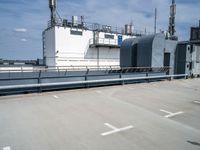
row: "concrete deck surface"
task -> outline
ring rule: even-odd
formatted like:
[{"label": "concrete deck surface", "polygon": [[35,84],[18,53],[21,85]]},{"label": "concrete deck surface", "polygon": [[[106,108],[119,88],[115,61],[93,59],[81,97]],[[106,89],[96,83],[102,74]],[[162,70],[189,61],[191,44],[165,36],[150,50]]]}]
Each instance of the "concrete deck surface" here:
[{"label": "concrete deck surface", "polygon": [[[187,80],[179,80],[118,86],[102,87],[98,88],[61,91],[37,94],[22,95],[14,96],[0,97],[0,150],[91,150],[200,150],[200,79],[189,79]],[[103,137],[102,133],[115,131]],[[133,127],[125,130],[117,130],[128,127],[129,126]]]}]

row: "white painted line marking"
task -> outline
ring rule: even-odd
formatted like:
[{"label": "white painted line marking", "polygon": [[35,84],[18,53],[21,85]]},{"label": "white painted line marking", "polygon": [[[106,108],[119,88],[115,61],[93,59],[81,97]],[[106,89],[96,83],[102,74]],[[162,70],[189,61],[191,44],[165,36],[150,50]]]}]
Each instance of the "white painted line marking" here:
[{"label": "white painted line marking", "polygon": [[160,110],[160,111],[166,113],[171,114],[171,112],[161,109]]},{"label": "white painted line marking", "polygon": [[54,98],[58,99],[59,97],[55,95],[54,94]]},{"label": "white painted line marking", "polygon": [[195,103],[200,104],[200,101],[192,101]]},{"label": "white painted line marking", "polygon": [[169,118],[179,115],[185,113],[181,111],[179,112],[174,113],[161,109],[159,109],[161,110],[159,111],[169,114],[164,116],[164,117]]},{"label": "white painted line marking", "polygon": [[176,112],[178,113],[173,113],[165,116],[166,118],[170,118],[178,115],[183,114],[183,112]]},{"label": "white painted line marking", "polygon": [[118,128],[114,127],[115,126],[108,124],[110,123],[105,123],[103,124],[114,130],[118,130]]},{"label": "white painted line marking", "polygon": [[103,136],[105,136],[116,133],[128,130],[132,128],[135,128],[131,125],[126,127],[120,128],[118,128],[108,123],[104,123],[104,125],[108,126],[109,128],[113,129],[113,130],[106,132],[100,134]]},{"label": "white painted line marking", "polygon": [[3,150],[11,150],[11,149],[8,145],[7,147],[3,147]]}]

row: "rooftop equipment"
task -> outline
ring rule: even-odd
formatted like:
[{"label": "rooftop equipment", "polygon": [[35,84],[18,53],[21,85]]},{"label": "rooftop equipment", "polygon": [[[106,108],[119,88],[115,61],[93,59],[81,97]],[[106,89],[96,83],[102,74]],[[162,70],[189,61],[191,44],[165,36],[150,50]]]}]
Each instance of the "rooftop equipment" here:
[{"label": "rooftop equipment", "polygon": [[74,26],[78,26],[78,20],[79,22],[78,16],[72,16],[72,25]]},{"label": "rooftop equipment", "polygon": [[197,43],[195,44],[200,44],[200,20],[199,22],[199,26],[197,27],[191,27],[191,30],[190,41]]},{"label": "rooftop equipment", "polygon": [[122,44],[120,51],[120,63],[121,67],[163,67],[165,42],[165,38],[164,34],[154,34],[152,35],[144,36],[137,39],[126,39]]},{"label": "rooftop equipment", "polygon": [[155,8],[155,14],[154,27],[154,34],[156,34],[157,28],[157,8]]},{"label": "rooftop equipment", "polygon": [[128,35],[132,35],[133,31],[133,24],[132,23],[130,24],[126,24],[125,27],[125,34]]},{"label": "rooftop equipment", "polygon": [[85,19],[84,16],[81,16],[81,24],[83,28],[84,26]]},{"label": "rooftop equipment", "polygon": [[49,0],[49,6],[51,13],[51,26],[54,26],[56,23],[56,0]]},{"label": "rooftop equipment", "polygon": [[169,33],[172,38],[174,36],[176,31],[175,28],[175,22],[176,8],[175,0],[172,0],[172,5],[170,6],[170,10],[169,25]]}]

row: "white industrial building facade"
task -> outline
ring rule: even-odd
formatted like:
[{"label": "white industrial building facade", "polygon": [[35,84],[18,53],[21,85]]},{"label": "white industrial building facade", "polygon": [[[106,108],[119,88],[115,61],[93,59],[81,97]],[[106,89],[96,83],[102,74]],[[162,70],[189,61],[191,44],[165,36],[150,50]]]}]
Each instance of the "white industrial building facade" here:
[{"label": "white industrial building facade", "polygon": [[119,66],[120,54],[120,47],[123,40],[132,37],[136,37],[132,35],[121,34],[110,32],[96,31],[92,30],[88,30],[75,27],[54,26],[47,29],[43,32],[43,52],[45,65],[50,66]]}]

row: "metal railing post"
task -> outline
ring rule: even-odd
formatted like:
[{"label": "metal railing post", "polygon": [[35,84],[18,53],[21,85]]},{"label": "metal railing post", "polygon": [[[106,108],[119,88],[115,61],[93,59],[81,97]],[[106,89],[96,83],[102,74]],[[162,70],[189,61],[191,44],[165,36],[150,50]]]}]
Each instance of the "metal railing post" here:
[{"label": "metal railing post", "polygon": [[[88,79],[88,75],[90,70],[89,69],[88,67],[87,70],[85,74],[85,81],[89,80]],[[87,88],[89,88],[89,84],[86,83],[85,86]]]},{"label": "metal railing post", "polygon": [[66,68],[65,75],[66,77],[67,74],[67,70]]},{"label": "metal railing post", "polygon": [[[122,79],[122,74],[123,70],[121,69],[119,76],[120,79]],[[121,84],[124,85],[124,80],[122,80]]]},{"label": "metal railing post", "polygon": [[[149,70],[147,70],[146,73],[146,77],[150,76],[149,75]],[[150,80],[148,79],[145,81],[150,82]]]},{"label": "metal railing post", "polygon": [[[38,84],[41,84],[41,75],[42,71],[40,69],[38,77]],[[42,90],[41,85],[38,89],[38,92],[42,92]]]},{"label": "metal railing post", "polygon": [[38,84],[42,83],[41,82],[41,70],[39,71],[38,80]]}]

